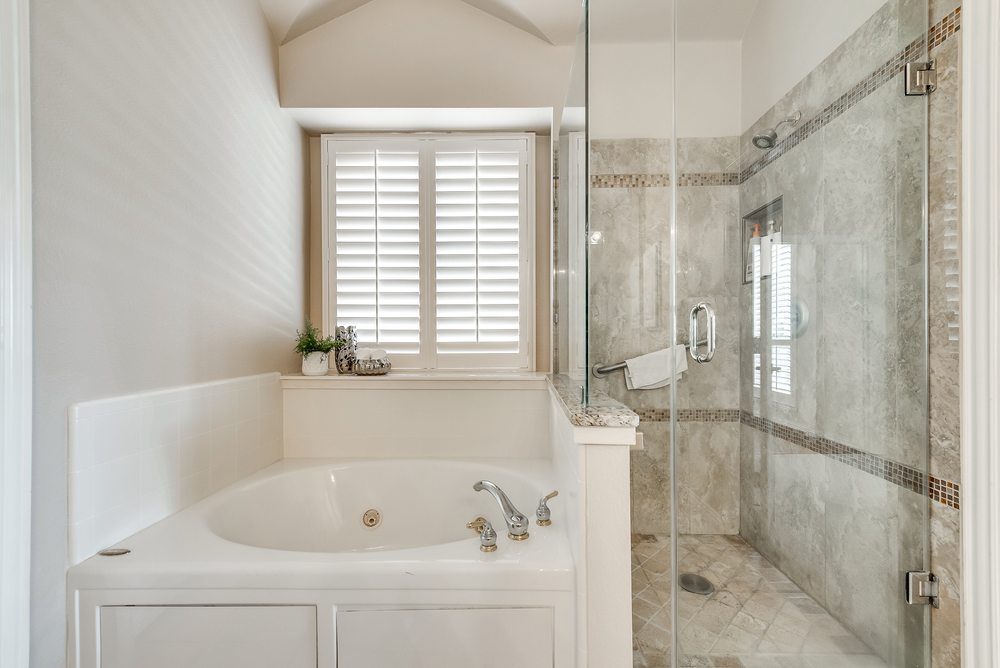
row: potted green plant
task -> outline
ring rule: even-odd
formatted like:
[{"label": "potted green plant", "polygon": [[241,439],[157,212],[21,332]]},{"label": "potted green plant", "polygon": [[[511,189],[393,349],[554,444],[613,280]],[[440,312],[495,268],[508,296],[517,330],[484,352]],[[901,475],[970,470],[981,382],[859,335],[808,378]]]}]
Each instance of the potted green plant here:
[{"label": "potted green plant", "polygon": [[294,351],[302,356],[302,374],[307,375],[325,375],[329,369],[329,352],[343,346],[344,342],[336,339],[332,336],[322,337],[322,333],[306,318],[304,331],[297,331],[297,342]]}]

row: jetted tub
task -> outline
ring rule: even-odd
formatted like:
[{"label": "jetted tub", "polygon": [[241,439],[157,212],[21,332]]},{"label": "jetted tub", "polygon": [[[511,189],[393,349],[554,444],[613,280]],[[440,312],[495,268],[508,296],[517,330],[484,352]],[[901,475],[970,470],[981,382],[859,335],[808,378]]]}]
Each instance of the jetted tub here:
[{"label": "jetted tub", "polygon": [[[487,492],[474,492],[472,484],[485,478],[499,485],[521,513],[533,519],[538,499],[555,489],[550,462],[542,460],[283,460],[142,531],[113,547],[132,550],[125,556],[94,556],[68,571],[70,666],[113,668],[137,666],[266,666],[331,668],[489,666],[569,668],[574,665],[575,573],[566,530],[565,495],[551,501],[552,525],[543,528],[532,522],[527,541],[510,541],[498,502]],[[491,521],[498,535],[496,552],[482,553],[478,534],[465,526],[480,515]]]},{"label": "jetted tub", "polygon": [[[467,542],[475,536],[465,525],[479,516],[489,518],[500,536],[507,532],[498,504],[488,492],[473,492],[472,484],[484,478],[495,481],[523,514],[533,518],[538,499],[546,494],[543,480],[513,471],[467,462],[420,460],[410,461],[383,460],[308,466],[270,476],[232,491],[205,515],[209,528],[218,536],[237,543],[270,549],[325,553],[395,551]],[[528,532],[541,538],[549,529],[535,526]],[[376,511],[368,517],[376,526],[366,525],[364,517],[368,511]],[[463,544],[458,550],[466,554],[468,546]]]}]

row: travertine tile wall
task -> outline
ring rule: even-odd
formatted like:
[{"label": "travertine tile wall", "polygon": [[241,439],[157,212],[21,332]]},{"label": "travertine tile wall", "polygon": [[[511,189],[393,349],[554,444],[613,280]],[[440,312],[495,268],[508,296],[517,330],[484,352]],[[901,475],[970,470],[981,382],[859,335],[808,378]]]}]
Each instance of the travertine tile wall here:
[{"label": "travertine tile wall", "polygon": [[[938,71],[938,88],[929,98],[928,176],[929,342],[930,475],[957,484],[961,483],[959,412],[960,408],[959,325],[959,201],[961,128],[960,121],[961,75],[961,0],[931,0],[931,24],[945,27],[930,43]],[[944,502],[934,502],[932,488],[931,519],[931,569],[939,577],[941,591],[940,608],[931,611],[932,667],[937,668],[959,668],[961,664],[961,622],[960,615],[961,563],[960,508]]]},{"label": "travertine tile wall", "polygon": [[[735,169],[738,165],[738,138],[679,139],[678,146],[677,313],[685,314],[702,299],[714,305],[718,316],[718,351],[712,363],[700,366],[691,361],[678,386],[678,404],[683,422],[679,428],[679,528],[684,533],[736,534],[739,529],[739,425],[735,419],[723,420],[703,409],[734,411],[738,408],[739,352],[738,284],[740,243],[737,236],[738,192]],[[603,243],[591,246],[591,313],[590,352],[592,362],[616,362],[664,348],[672,341],[669,301],[670,253],[670,142],[660,139],[592,140],[591,229],[603,232]],[[632,455],[632,530],[638,533],[661,533],[670,531],[669,420],[656,412],[670,406],[669,389],[628,391],[621,372],[592,384],[645,416],[639,428],[645,435],[645,450]],[[687,321],[685,316],[678,321],[678,340],[687,340]]]}]

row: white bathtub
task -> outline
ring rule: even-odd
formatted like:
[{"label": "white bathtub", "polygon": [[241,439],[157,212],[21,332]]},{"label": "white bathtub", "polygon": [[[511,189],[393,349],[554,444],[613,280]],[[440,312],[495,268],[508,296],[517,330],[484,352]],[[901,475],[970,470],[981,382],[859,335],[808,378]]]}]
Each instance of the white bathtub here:
[{"label": "white bathtub", "polygon": [[[523,514],[532,517],[539,498],[555,489],[550,462],[542,460],[283,460],[115,545],[132,553],[115,557],[93,556],[68,572],[70,665],[85,668],[129,666],[210,665],[351,668],[366,666],[508,666],[521,668],[574,666],[575,573],[567,536],[562,496],[551,501],[553,525],[531,527],[527,541],[509,541],[498,503],[486,492],[473,492],[473,483],[486,478],[500,486]],[[478,535],[464,525],[480,515],[491,521],[498,533],[497,552],[480,552]],[[374,529],[363,526],[362,515],[377,508],[382,520]]]}]

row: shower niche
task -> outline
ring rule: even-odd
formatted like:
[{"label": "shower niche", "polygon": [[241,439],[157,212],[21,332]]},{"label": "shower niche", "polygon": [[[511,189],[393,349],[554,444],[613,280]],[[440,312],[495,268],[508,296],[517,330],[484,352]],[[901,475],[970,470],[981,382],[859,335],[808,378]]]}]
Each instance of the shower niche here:
[{"label": "shower niche", "polygon": [[772,264],[776,256],[776,244],[782,244],[783,218],[782,197],[778,198],[755,210],[742,218],[742,249],[743,285],[755,283],[755,275],[758,279],[771,277],[773,270]]}]

